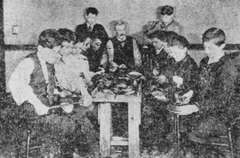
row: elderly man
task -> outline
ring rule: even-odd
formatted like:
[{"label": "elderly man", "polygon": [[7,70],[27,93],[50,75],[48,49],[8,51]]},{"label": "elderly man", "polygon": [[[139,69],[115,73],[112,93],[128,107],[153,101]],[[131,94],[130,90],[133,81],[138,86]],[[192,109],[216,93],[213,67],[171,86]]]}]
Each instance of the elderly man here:
[{"label": "elderly man", "polygon": [[115,36],[108,41],[107,46],[107,51],[109,58],[109,62],[111,66],[115,67],[133,69],[140,67],[142,63],[141,59],[141,55],[138,47],[137,42],[133,37],[127,36],[126,25],[126,23],[125,22],[120,20],[121,21],[117,21],[114,25],[114,30],[116,34],[116,36]]}]

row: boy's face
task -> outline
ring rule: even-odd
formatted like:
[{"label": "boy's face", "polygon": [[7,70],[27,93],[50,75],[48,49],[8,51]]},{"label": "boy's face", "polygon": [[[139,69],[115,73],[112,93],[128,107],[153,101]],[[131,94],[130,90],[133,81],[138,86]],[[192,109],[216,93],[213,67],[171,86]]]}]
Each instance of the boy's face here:
[{"label": "boy's face", "polygon": [[161,18],[164,23],[165,24],[166,24],[170,23],[173,19],[173,14],[171,15],[161,15]]},{"label": "boy's face", "polygon": [[170,49],[170,54],[169,55],[173,57],[175,60],[176,61],[181,61],[186,56],[187,48],[186,47],[182,48],[180,48],[180,47],[176,45],[177,46],[173,46],[169,47]]},{"label": "boy's face", "polygon": [[223,44],[220,46],[218,46],[216,45],[214,40],[212,40],[202,43],[204,44],[204,48],[206,53],[208,57],[212,58],[218,55],[218,53],[220,53],[223,49],[225,45]]},{"label": "boy's face", "polygon": [[126,27],[123,23],[122,25],[116,25],[115,28],[116,35],[119,39],[124,40],[125,40],[126,36]]},{"label": "boy's face", "polygon": [[88,24],[93,25],[95,24],[97,17],[97,15],[90,13],[89,14],[85,16]]},{"label": "boy's face", "polygon": [[61,47],[62,46],[56,46],[51,49],[46,47],[44,48],[41,46],[39,46],[39,49],[41,49],[41,55],[44,60],[51,64],[57,63],[60,59],[61,55],[60,57],[59,51]]},{"label": "boy's face", "polygon": [[62,56],[66,56],[72,53],[73,51],[73,41],[69,42],[65,41],[63,42],[62,43],[62,47],[60,51],[59,52]]},{"label": "boy's face", "polygon": [[81,43],[79,42],[75,44],[73,48],[73,54],[81,54],[82,52],[83,42]]},{"label": "boy's face", "polygon": [[92,49],[95,51],[99,50],[102,43],[100,39],[95,39],[91,44]]},{"label": "boy's face", "polygon": [[156,50],[159,50],[163,48],[164,46],[164,42],[163,42],[159,39],[155,37],[151,40],[152,42],[152,43]]}]

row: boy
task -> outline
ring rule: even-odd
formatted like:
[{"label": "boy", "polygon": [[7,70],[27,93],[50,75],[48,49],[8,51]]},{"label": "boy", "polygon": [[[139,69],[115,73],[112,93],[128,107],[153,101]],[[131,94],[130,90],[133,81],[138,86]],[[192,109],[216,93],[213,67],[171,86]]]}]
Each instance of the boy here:
[{"label": "boy", "polygon": [[[171,131],[172,123],[171,116],[169,112],[166,108],[171,107],[175,104],[181,104],[180,108],[190,108],[193,112],[197,112],[199,108],[195,105],[191,104],[197,101],[197,99],[199,78],[197,65],[193,59],[187,54],[189,43],[185,37],[181,36],[174,36],[166,43],[170,50],[168,59],[164,59],[172,62],[167,63],[164,68],[161,68],[161,75],[157,77],[158,81],[157,90],[161,89],[167,99],[159,102],[153,107],[153,111],[157,112],[157,122],[162,122],[165,128],[159,127],[161,129],[154,129],[162,132],[163,140],[165,135],[169,139],[167,140],[171,140],[172,135]],[[178,106],[174,110],[177,115],[178,113]]]},{"label": "boy", "polygon": [[[91,78],[89,77],[88,76],[89,72],[89,68],[87,59],[83,57],[80,59],[84,59],[83,60],[79,60],[79,55],[77,58],[77,56],[73,54],[73,49],[75,40],[75,36],[74,32],[68,29],[59,29],[58,31],[60,35],[61,35],[63,39],[62,43],[62,47],[60,51],[61,57],[62,55],[61,61],[55,65],[56,69],[56,76],[60,87],[68,91],[62,91],[61,95],[71,95],[71,92],[80,93],[82,95],[84,103],[83,105],[86,107],[90,106],[92,102],[92,99],[86,88],[86,82],[90,82]],[[82,72],[86,78],[84,79],[80,76]]]},{"label": "boy", "polygon": [[37,51],[29,55],[22,61],[19,64],[12,74],[9,81],[9,87],[12,95],[17,105],[21,105],[27,102],[34,106],[35,110],[38,115],[42,115],[47,114],[48,110],[49,110],[49,106],[53,104],[54,100],[53,94],[55,85],[54,78],[54,68],[53,64],[59,61],[60,57],[58,53],[60,49],[61,42],[61,38],[57,31],[53,29],[49,29],[42,31],[39,37]]},{"label": "boy", "polygon": [[[89,48],[89,37],[84,42],[80,43],[76,43],[75,36],[74,32],[68,29],[59,29],[58,31],[62,38],[63,38],[61,51],[59,51],[62,57],[60,62],[55,65],[56,69],[56,76],[60,87],[64,90],[60,93],[62,94],[67,91],[66,95],[72,96],[72,92],[78,93],[80,92],[82,96],[83,100],[83,106],[87,107],[90,112],[94,106],[92,103],[92,98],[87,89],[87,83],[91,81],[91,75],[95,74],[89,71],[89,64],[87,58],[83,55],[81,53]],[[90,120],[85,116],[85,112],[80,109],[76,109],[77,113],[67,117],[74,117],[78,122],[76,127],[81,125],[81,130],[85,132],[88,139],[88,143],[90,143],[90,149],[95,155],[95,157],[98,153],[95,148],[97,143],[96,138],[97,140],[95,133],[97,132],[91,127],[93,126]],[[77,142],[76,138],[79,138],[79,131],[71,131],[74,133],[68,133],[68,135],[72,135],[76,139],[70,140],[68,140],[68,144],[64,147],[63,151],[65,151],[65,157],[72,155],[74,147],[78,147],[77,143],[80,144],[84,142]]]},{"label": "boy", "polygon": [[90,7],[86,9],[85,15],[86,23],[82,24],[77,26],[75,32],[77,39],[77,41],[81,41],[81,39],[91,38],[91,40],[94,36],[99,35],[100,39],[103,43],[104,48],[105,47],[108,40],[108,35],[104,28],[101,24],[97,24],[96,22],[98,14],[98,10],[97,9],[93,7]]},{"label": "boy", "polygon": [[[239,114],[239,87],[239,65],[238,61],[239,57],[239,53],[225,54],[224,50],[226,37],[224,31],[218,28],[210,28],[204,32],[202,40],[207,57],[203,59],[200,63],[201,89],[199,103],[198,107],[200,112],[198,118],[199,119],[195,119],[197,123],[195,124],[193,132],[189,135],[192,140],[196,142],[205,143],[211,143],[211,136],[219,136],[227,134],[227,125],[233,122],[233,121]],[[179,114],[184,114],[189,113],[193,110],[185,108],[186,109],[181,108],[177,109]],[[239,143],[234,146],[239,150]]]},{"label": "boy", "polygon": [[147,34],[151,33],[157,30],[172,31],[173,31],[179,34],[182,34],[183,30],[183,28],[178,22],[174,20],[174,8],[171,6],[166,5],[166,6],[161,7],[160,12],[160,21],[150,22],[150,23],[147,27]]},{"label": "boy", "polygon": [[102,42],[98,36],[97,36],[93,38],[91,43],[90,46],[90,47],[87,51],[86,55],[89,61],[90,71],[95,72],[100,71],[98,70],[102,67],[106,68],[107,60],[106,49],[102,47]]}]

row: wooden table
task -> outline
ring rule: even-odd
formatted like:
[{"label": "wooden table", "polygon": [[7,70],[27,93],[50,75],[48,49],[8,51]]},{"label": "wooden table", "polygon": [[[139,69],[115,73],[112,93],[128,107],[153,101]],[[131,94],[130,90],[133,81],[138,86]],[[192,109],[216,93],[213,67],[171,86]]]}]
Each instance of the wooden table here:
[{"label": "wooden table", "polygon": [[[140,89],[139,88],[139,92],[136,94],[125,96],[127,95],[108,95],[93,97],[93,102],[101,103],[99,105],[98,114],[98,118],[100,125],[100,151],[103,157],[105,157],[110,156],[110,152],[111,146],[116,145],[128,145],[129,149],[129,158],[139,158],[139,126],[141,122],[141,96]],[[129,138],[124,140],[115,140],[111,135],[111,127],[112,129],[111,122],[111,103],[127,103],[128,105],[128,132]]]}]

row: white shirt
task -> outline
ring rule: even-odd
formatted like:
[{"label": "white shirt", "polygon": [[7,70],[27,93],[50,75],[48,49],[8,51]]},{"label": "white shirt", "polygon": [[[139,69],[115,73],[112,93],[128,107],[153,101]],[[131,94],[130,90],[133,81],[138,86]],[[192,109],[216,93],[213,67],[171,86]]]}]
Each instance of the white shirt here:
[{"label": "white shirt", "polygon": [[[34,93],[32,87],[29,85],[30,81],[30,76],[33,71],[35,66],[34,61],[30,58],[25,58],[25,59],[21,61],[14,71],[10,77],[9,82],[9,87],[10,91],[12,94],[13,98],[17,104],[17,105],[21,105],[24,101],[27,101],[33,105],[34,105],[35,108],[38,114],[40,114],[39,111],[40,110],[46,107],[37,97]],[[37,54],[39,58],[40,62],[46,82],[48,82],[48,74],[46,62],[42,59],[40,58],[38,54]]]},{"label": "white shirt", "polygon": [[158,55],[163,49],[163,47],[159,48],[161,49],[156,50],[156,55]]},{"label": "white shirt", "polygon": [[73,92],[73,91],[77,92],[81,91],[81,90],[85,84],[81,77],[80,76],[81,73],[84,73],[86,80],[86,82],[89,82],[91,79],[93,75],[93,73],[89,71],[89,63],[86,56],[85,56],[81,54],[73,55],[69,54],[71,55],[65,56],[62,58],[63,62],[61,62],[55,65],[55,72],[58,82],[61,87],[71,91]]}]

